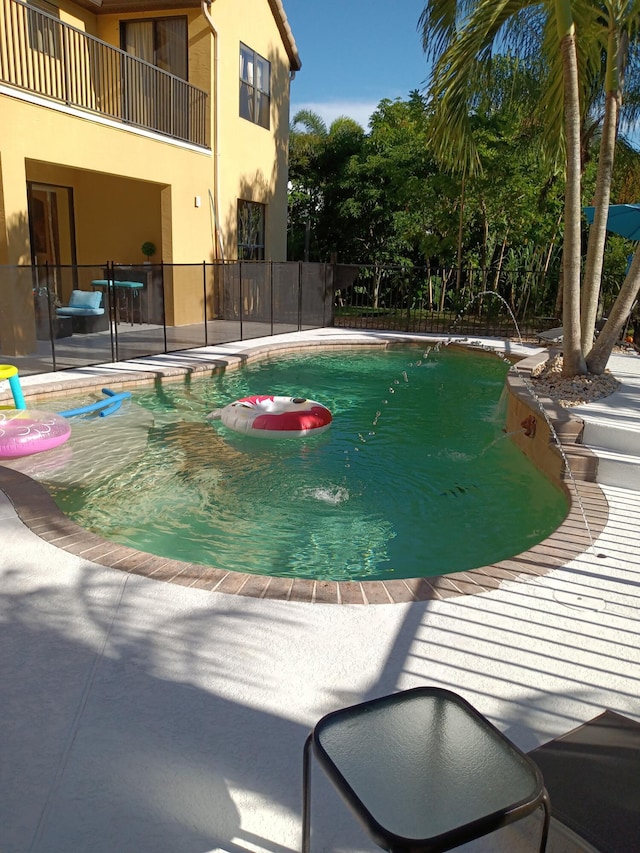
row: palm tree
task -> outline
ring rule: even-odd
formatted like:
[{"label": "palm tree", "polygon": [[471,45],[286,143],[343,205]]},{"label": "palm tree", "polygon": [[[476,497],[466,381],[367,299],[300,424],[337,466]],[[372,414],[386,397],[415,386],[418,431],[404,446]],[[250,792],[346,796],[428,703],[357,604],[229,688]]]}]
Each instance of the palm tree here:
[{"label": "palm tree", "polygon": [[[496,45],[513,43],[522,48],[523,40],[533,33],[530,44],[541,45],[549,68],[544,110],[560,133],[549,133],[548,141],[562,144],[555,151],[564,149],[565,195],[563,265],[564,375],[571,376],[588,372],[585,354],[591,347],[600,282],[607,213],[617,127],[621,84],[620,63],[629,40],[636,38],[639,0],[608,0],[603,4],[590,0],[458,0],[457,4],[445,0],[428,0],[420,19],[425,51],[434,61],[432,92],[435,130],[444,162],[457,162],[459,168],[478,169],[479,162],[470,131],[469,117],[474,98],[473,81],[482,77],[475,70],[488,62]],[[591,234],[582,322],[580,308],[581,226],[581,130],[587,110],[600,86],[603,55],[606,59],[606,98],[596,199],[600,212]],[[613,324],[608,334],[600,338],[593,358],[589,355],[589,368],[603,370],[611,350],[604,359],[606,343],[613,333]],[[633,279],[628,284],[615,313],[617,319],[633,294]],[[576,20],[579,24],[580,40],[576,38]]]},{"label": "palm tree", "polygon": [[346,116],[338,116],[329,127],[321,116],[312,110],[302,109],[295,114],[290,126],[290,184],[295,186],[296,193],[300,202],[299,207],[300,219],[304,218],[304,240],[303,257],[305,261],[310,261],[312,236],[316,236],[318,222],[325,200],[325,190],[324,183],[327,173],[327,161],[344,147],[348,150],[351,140],[360,140],[364,135],[364,129],[353,119]]},{"label": "palm tree", "polygon": [[318,137],[326,137],[328,133],[326,123],[319,114],[307,109],[302,109],[296,113],[291,124],[290,132],[294,134],[299,133],[298,126],[302,127],[307,135],[314,135]]},{"label": "palm tree", "polygon": [[[637,39],[640,14],[640,3],[626,0],[611,0],[602,6],[601,24],[602,34],[606,38],[604,62],[604,107],[599,154],[597,180],[594,201],[594,220],[590,228],[582,290],[581,327],[583,353],[587,353],[587,366],[593,372],[599,367],[604,355],[604,343],[613,333],[612,347],[626,317],[622,317],[620,326],[613,334],[614,317],[618,315],[620,306],[610,319],[610,327],[602,338],[595,355],[591,355],[600,290],[609,202],[619,120],[626,73],[630,55],[637,54]],[[637,117],[637,108],[632,98],[632,114]],[[600,367],[603,371],[611,350]]]},{"label": "palm tree", "polygon": [[[328,133],[326,124],[319,114],[307,109],[302,109],[294,115],[290,128],[290,155],[292,172],[296,171],[296,166],[302,166],[301,171],[306,171],[311,163],[317,158],[321,146],[326,140]],[[309,262],[312,225],[312,220],[319,205],[319,185],[314,181],[314,185],[305,186],[304,193],[307,197],[303,257],[305,262]]]}]

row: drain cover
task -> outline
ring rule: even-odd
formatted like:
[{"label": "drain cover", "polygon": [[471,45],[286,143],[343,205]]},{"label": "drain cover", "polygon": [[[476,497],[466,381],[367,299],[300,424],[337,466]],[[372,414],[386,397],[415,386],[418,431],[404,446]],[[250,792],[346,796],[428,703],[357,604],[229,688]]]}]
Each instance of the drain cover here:
[{"label": "drain cover", "polygon": [[554,596],[556,601],[567,606],[584,610],[601,611],[605,609],[606,605],[605,600],[593,596],[574,593],[568,593],[555,591]]}]

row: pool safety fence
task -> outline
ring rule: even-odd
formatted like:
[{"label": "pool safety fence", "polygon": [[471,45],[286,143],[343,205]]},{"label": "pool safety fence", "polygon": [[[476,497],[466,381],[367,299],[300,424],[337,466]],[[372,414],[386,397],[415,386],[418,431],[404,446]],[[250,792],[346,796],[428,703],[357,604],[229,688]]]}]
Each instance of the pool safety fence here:
[{"label": "pool safety fence", "polygon": [[24,375],[125,360],[205,346],[333,325],[334,266],[324,264],[235,261],[192,264],[144,264],[64,265],[0,266],[0,360],[15,364]]},{"label": "pool safety fence", "polygon": [[415,268],[360,266],[352,268],[352,277],[336,294],[336,325],[362,329],[381,329],[420,333],[455,334],[517,338],[519,334],[526,337],[560,322],[555,316],[555,291],[538,271],[524,270],[495,272],[471,268]]},{"label": "pool safety fence", "polygon": [[[16,365],[24,375],[132,359],[198,347],[328,326],[421,333],[530,338],[561,323],[554,313],[555,294],[537,273],[524,271],[492,277],[478,270],[415,268],[299,262],[223,261],[193,264],[137,264],[0,266],[0,359]],[[75,302],[96,304],[87,294],[101,294],[98,310],[76,310]]]}]

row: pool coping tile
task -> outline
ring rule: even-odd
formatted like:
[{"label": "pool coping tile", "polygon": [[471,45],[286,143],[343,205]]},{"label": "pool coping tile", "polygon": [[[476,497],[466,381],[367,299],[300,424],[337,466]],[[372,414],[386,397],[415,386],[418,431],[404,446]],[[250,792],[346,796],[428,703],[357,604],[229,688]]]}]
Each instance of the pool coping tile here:
[{"label": "pool coping tile", "polygon": [[[565,519],[551,535],[528,550],[507,560],[457,573],[406,579],[342,581],[316,581],[298,578],[251,574],[183,562],[158,556],[109,541],[81,527],[63,514],[45,488],[26,475],[0,464],[0,489],[5,493],[21,521],[37,536],[56,547],[96,564],[156,580],[220,593],[304,603],[355,605],[388,605],[479,594],[500,588],[502,584],[535,578],[563,565],[579,556],[595,542],[608,520],[608,505],[603,492],[596,483],[560,474],[560,484],[569,499],[569,510]],[[353,348],[353,343],[330,344],[326,342],[272,347],[256,347],[252,352],[213,357],[185,367],[163,367],[140,364],[140,373],[123,368],[115,384],[123,388],[152,384],[166,377],[183,377],[197,373],[212,373],[261,357],[317,347],[325,349]],[[511,390],[523,404],[539,412],[539,401],[534,401],[520,380],[513,382]],[[60,382],[41,386],[39,395],[70,390],[68,383]],[[102,376],[97,373],[74,384],[75,388],[94,386]],[[118,371],[108,374],[112,385]],[[38,395],[38,386],[28,388],[31,393]],[[588,518],[589,531],[585,524],[583,509]],[[564,421],[571,416],[562,412]],[[370,341],[367,346],[381,346]]]},{"label": "pool coping tile", "polygon": [[[543,575],[575,558],[592,544],[584,528],[580,513],[572,500],[568,516],[553,534],[527,551],[509,559],[463,572],[418,578],[377,581],[315,581],[297,578],[273,577],[231,571],[172,560],[113,543],[79,526],[60,511],[42,485],[26,476],[0,465],[0,485],[23,523],[35,534],[52,545],[96,564],[162,581],[230,594],[289,601],[360,605],[403,603],[487,592],[500,587],[504,583]],[[592,496],[593,505],[599,509],[596,520],[591,519],[590,526],[595,539],[604,527],[608,516],[606,499],[599,489]]]}]

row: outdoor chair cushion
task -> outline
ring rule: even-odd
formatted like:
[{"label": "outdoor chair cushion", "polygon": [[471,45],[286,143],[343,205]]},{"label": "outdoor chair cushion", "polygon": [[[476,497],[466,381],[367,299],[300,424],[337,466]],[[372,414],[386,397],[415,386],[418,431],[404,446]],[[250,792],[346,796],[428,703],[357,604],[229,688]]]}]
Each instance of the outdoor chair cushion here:
[{"label": "outdoor chair cushion", "polygon": [[104,314],[104,308],[101,307],[102,293],[99,291],[92,292],[79,290],[73,290],[68,305],[57,309],[57,314],[64,316],[92,316]]}]

